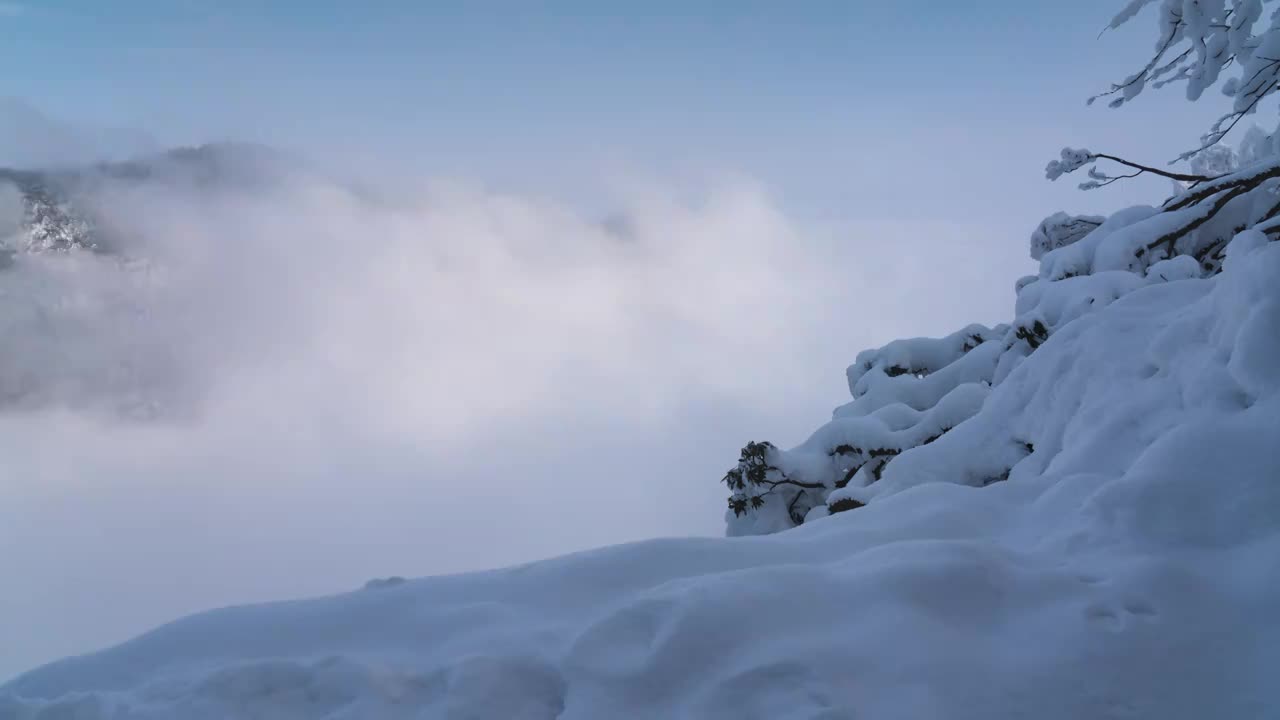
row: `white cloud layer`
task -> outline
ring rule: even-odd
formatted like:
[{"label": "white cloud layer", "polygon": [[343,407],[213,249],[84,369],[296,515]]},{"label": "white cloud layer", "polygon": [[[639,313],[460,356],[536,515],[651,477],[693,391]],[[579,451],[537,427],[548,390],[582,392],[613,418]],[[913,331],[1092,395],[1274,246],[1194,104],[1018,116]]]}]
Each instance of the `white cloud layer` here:
[{"label": "white cloud layer", "polygon": [[[0,357],[0,388],[8,393],[0,417],[0,548],[0,577],[21,578],[33,591],[0,598],[0,674],[121,638],[170,617],[209,606],[338,590],[379,574],[428,574],[508,563],[629,539],[669,534],[720,533],[724,490],[715,483],[748,438],[794,442],[841,398],[843,366],[857,349],[884,341],[906,328],[938,333],[972,320],[973,308],[932,308],[922,286],[973,284],[988,270],[963,243],[964,226],[873,226],[840,233],[801,226],[748,179],[723,179],[696,193],[674,193],[655,183],[617,183],[613,214],[604,218],[552,200],[437,182],[362,189],[299,170],[225,188],[166,180],[137,185],[105,183],[90,198],[102,224],[116,239],[116,255],[22,256],[0,276],[6,346]],[[991,308],[1006,304],[1010,287],[991,290]]]}]

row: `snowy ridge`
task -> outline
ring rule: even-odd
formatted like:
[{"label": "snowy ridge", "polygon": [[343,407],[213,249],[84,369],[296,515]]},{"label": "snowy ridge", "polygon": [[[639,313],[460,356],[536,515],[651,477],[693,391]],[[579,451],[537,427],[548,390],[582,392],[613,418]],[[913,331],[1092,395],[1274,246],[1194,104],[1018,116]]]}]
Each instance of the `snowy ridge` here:
[{"label": "snowy ridge", "polygon": [[[860,359],[878,369],[851,376],[867,411],[833,420],[818,446],[855,436],[891,445],[906,434],[951,427],[936,439],[895,457],[876,484],[846,486],[866,506],[771,537],[656,541],[599,550],[500,571],[408,581],[318,600],[226,609],[182,620],[118,647],[35,670],[0,689],[2,720],[212,718],[968,718],[1015,717],[1266,718],[1280,703],[1270,673],[1280,659],[1280,563],[1280,362],[1280,244],[1248,231],[1229,244],[1222,273],[1207,278],[1100,274],[1026,286],[1019,303],[1054,329],[989,389],[980,378],[996,373],[1010,329],[966,351],[960,337],[894,346]],[[925,411],[867,401],[878,383],[924,382],[949,371],[955,384]],[[883,373],[890,362],[925,375]],[[787,452],[797,464],[819,453]],[[1007,482],[979,482],[1007,471]]]}]

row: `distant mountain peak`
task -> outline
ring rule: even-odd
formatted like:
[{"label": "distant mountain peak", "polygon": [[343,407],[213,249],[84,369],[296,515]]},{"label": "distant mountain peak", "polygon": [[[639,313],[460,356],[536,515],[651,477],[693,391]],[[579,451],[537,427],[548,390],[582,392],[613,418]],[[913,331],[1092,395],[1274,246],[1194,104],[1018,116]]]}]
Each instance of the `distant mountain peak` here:
[{"label": "distant mountain peak", "polygon": [[238,142],[216,142],[199,145],[179,147],[125,162],[104,162],[75,168],[21,169],[0,167],[0,186],[8,185],[16,189],[20,207],[8,208],[9,217],[0,217],[0,269],[9,266],[16,254],[83,251],[106,252],[112,244],[103,238],[82,200],[85,190],[103,182],[144,182],[155,179],[207,187],[243,188],[273,181],[302,166],[301,159],[266,145]]}]

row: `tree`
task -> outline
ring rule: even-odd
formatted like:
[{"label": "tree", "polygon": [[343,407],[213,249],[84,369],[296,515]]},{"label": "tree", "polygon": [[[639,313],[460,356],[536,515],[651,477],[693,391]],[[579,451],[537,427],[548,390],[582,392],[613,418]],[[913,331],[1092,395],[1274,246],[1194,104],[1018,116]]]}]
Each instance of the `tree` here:
[{"label": "tree", "polygon": [[[1246,116],[1255,114],[1261,102],[1280,88],[1280,13],[1262,20],[1262,0],[1161,0],[1156,15],[1158,38],[1154,54],[1144,66],[1093,99],[1110,98],[1109,106],[1117,108],[1138,97],[1146,89],[1184,83],[1188,100],[1195,101],[1216,84],[1231,101],[1231,110],[1219,117],[1195,146],[1179,155],[1169,164],[1190,160],[1189,172],[1172,172],[1105,153],[1067,148],[1045,168],[1050,181],[1088,166],[1089,180],[1080,184],[1081,189],[1094,189],[1146,173],[1165,176],[1180,184],[1179,190],[1159,207],[1160,231],[1130,249],[1140,266],[1181,255],[1193,256],[1209,274],[1220,271],[1223,247],[1236,234],[1252,227],[1273,237],[1280,232],[1280,201],[1275,180],[1280,177],[1280,155],[1276,151],[1275,135],[1254,130],[1246,135],[1238,152],[1221,144]],[[1156,0],[1131,0],[1107,27],[1116,28],[1128,22]],[[1117,164],[1129,172],[1112,174],[1098,168],[1099,160]]]},{"label": "tree", "polygon": [[[1040,262],[1040,274],[1018,280],[1014,321],[991,328],[975,324],[943,338],[901,340],[861,353],[847,372],[853,401],[835,410],[833,419],[798,447],[783,451],[766,442],[750,442],[723,481],[730,489],[728,520],[729,534],[769,533],[803,523],[807,519],[855,509],[875,500],[877,484],[897,473],[911,472],[912,450],[936,441],[978,412],[988,392],[1064,325],[1144,285],[1219,273],[1228,243],[1239,237],[1251,245],[1280,238],[1280,133],[1249,129],[1234,149],[1223,141],[1280,86],[1280,11],[1263,20],[1263,0],[1130,0],[1106,27],[1118,28],[1154,5],[1158,39],[1152,56],[1143,67],[1088,101],[1103,99],[1117,109],[1151,89],[1184,83],[1188,100],[1198,101],[1206,90],[1219,85],[1231,106],[1194,145],[1163,167],[1105,152],[1067,147],[1045,167],[1049,181],[1085,169],[1088,177],[1079,187],[1092,191],[1144,173],[1168,178],[1176,191],[1158,206],[1131,208],[1106,217],[1054,213],[1031,234],[1030,255]],[[1036,451],[1033,441],[1016,433],[950,471],[945,480],[981,487],[1009,479],[1016,464]]]}]

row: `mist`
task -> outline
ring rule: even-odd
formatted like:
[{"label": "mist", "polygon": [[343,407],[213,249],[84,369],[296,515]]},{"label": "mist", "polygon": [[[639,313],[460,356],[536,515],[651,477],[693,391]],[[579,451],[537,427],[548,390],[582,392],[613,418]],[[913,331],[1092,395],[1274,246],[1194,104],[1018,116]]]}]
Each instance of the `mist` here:
[{"label": "mist", "polygon": [[[919,256],[797,221],[749,177],[718,176],[694,188],[632,178],[603,178],[610,210],[456,181],[357,183],[272,154],[268,161],[220,167],[233,183],[163,172],[139,182],[95,176],[79,197],[110,244],[103,253],[18,254],[0,278],[5,344],[0,360],[4,478],[0,485],[0,547],[0,572],[25,588],[0,600],[4,638],[0,675],[119,640],[169,618],[219,605],[341,591],[380,575],[416,575],[479,569],[645,537],[721,533],[724,493],[717,481],[745,441],[758,436],[795,443],[794,428],[822,419],[843,392],[842,371],[854,351],[918,320],[924,308],[892,280],[897,272],[963,275],[963,259]],[[872,327],[833,325],[829,308],[881,304]],[[3,223],[12,233],[20,203],[6,202]]]},{"label": "mist", "polygon": [[[895,140],[852,153],[802,179],[745,155],[738,165],[707,160],[699,173],[661,167],[681,149],[652,153],[653,163],[546,169],[547,182],[494,183],[424,163],[407,173],[405,158],[370,153],[357,170],[344,163],[350,147],[239,154],[213,178],[161,172],[142,182],[94,176],[77,199],[111,243],[106,252],[17,256],[0,274],[0,575],[24,587],[0,599],[0,675],[9,676],[43,662],[119,642],[169,619],[224,605],[340,592],[382,575],[412,576],[488,568],[647,537],[722,534],[726,490],[718,482],[748,439],[795,445],[847,396],[843,371],[858,351],[904,336],[945,334],[974,321],[1003,322],[1016,278],[1032,270],[1024,238],[1044,214],[1084,202],[1069,186],[1034,181],[1055,129],[1006,134],[1000,155],[956,140],[962,127],[921,137],[908,152]],[[78,161],[45,148],[38,157],[72,167],[114,156],[97,131],[77,132]],[[13,233],[22,206],[11,188],[0,187],[0,233]],[[988,195],[1018,198],[1013,210],[975,200]],[[517,157],[510,165],[527,176],[536,170]]]},{"label": "mist", "polygon": [[[98,6],[80,19],[28,12],[54,38],[77,28],[96,42],[11,46],[14,67],[40,56],[42,72],[12,77],[14,91],[59,116],[54,120],[22,100],[0,103],[0,166],[75,167],[233,136],[277,148],[241,156],[215,180],[163,172],[143,182],[95,176],[78,199],[112,243],[105,253],[18,254],[0,276],[0,576],[22,591],[0,594],[0,678],[62,656],[121,641],[167,620],[217,606],[345,591],[381,575],[412,576],[492,567],[646,537],[722,534],[726,489],[718,482],[748,439],[795,445],[847,397],[843,371],[858,351],[904,336],[947,334],[971,322],[1006,322],[1015,278],[1032,271],[1025,237],[1055,209],[1091,212],[1161,196],[1166,184],[1139,181],[1088,195],[1040,179],[1045,161],[1067,142],[1158,158],[1209,121],[1157,97],[1127,111],[1129,127],[1079,101],[1108,76],[1101,56],[1043,88],[1019,74],[984,75],[992,44],[955,46],[946,63],[968,62],[965,84],[933,72],[932,55],[901,69],[907,78],[860,89],[862,60],[840,23],[815,23],[822,36],[761,34],[780,49],[826,47],[848,63],[787,65],[693,33],[682,72],[628,66],[625,54],[580,61],[572,46],[532,49],[483,34],[468,47],[507,49],[460,88],[437,55],[277,52],[277,44],[209,50],[185,35],[209,23],[168,24],[155,7],[136,19],[134,34],[102,35]],[[22,201],[0,183],[0,238],[15,233]],[[1031,100],[1015,108],[991,98],[1035,88]],[[107,66],[119,82],[103,83],[80,68]],[[1096,34],[1096,16],[1082,11],[1079,27]],[[719,68],[738,68],[737,82],[722,83]],[[651,76],[652,86],[617,81]]]}]

